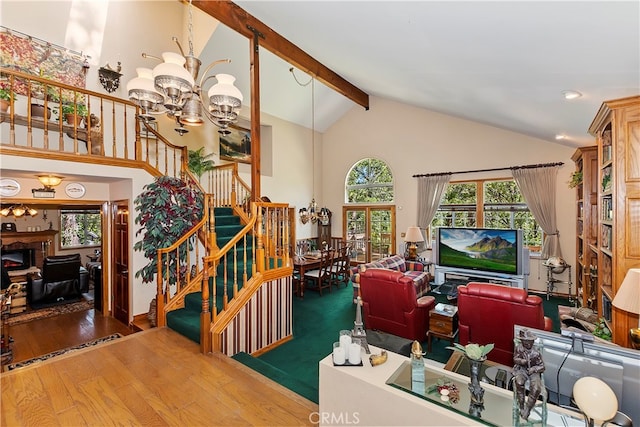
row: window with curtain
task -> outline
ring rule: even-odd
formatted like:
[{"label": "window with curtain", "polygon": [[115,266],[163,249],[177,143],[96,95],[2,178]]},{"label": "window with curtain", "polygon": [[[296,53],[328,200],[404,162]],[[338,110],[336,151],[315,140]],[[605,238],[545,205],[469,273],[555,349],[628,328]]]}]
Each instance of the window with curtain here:
[{"label": "window with curtain", "polygon": [[539,251],[543,240],[543,232],[527,206],[522,195],[513,179],[497,179],[493,180],[479,180],[449,183],[445,195],[431,224],[432,232],[435,227],[478,227],[504,229],[511,228],[523,230],[524,244],[533,252]]},{"label": "window with curtain", "polygon": [[102,237],[101,214],[99,210],[61,210],[60,221],[61,221],[60,228],[60,248],[64,249],[100,246]]},{"label": "window with curtain", "polygon": [[371,262],[395,253],[395,206],[388,204],[394,200],[393,174],[387,164],[383,160],[368,158],[360,161],[353,166],[347,176],[345,187],[345,201],[347,205],[343,207],[343,235],[352,248],[351,259],[357,262]]}]

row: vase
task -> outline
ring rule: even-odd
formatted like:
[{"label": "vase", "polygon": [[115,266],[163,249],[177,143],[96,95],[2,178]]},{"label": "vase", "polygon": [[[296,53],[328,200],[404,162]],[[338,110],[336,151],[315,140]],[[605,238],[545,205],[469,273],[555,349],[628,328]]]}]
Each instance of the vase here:
[{"label": "vase", "polygon": [[8,111],[10,104],[10,103],[8,100],[0,99],[0,112],[6,113]]},{"label": "vase", "polygon": [[468,386],[471,396],[471,403],[477,405],[482,405],[483,401],[484,389],[480,385],[480,374],[483,363],[486,359],[486,357],[479,359],[473,359],[466,357],[470,367],[470,378],[471,380]]}]

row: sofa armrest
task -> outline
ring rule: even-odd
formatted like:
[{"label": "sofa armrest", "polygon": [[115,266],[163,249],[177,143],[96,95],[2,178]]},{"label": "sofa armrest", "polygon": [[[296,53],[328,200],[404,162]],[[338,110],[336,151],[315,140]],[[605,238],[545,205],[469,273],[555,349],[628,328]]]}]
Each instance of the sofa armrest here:
[{"label": "sofa armrest", "polygon": [[406,271],[424,271],[424,265],[422,262],[405,260],[405,267]]},{"label": "sofa armrest", "polygon": [[424,296],[417,299],[417,305],[419,308],[423,308],[429,310],[435,308],[435,298],[432,296]]},{"label": "sofa armrest", "polygon": [[553,322],[551,318],[545,316],[544,319],[544,330],[547,331],[552,331],[553,329]]},{"label": "sofa armrest", "polygon": [[38,275],[29,275],[27,278],[27,298],[30,303],[39,301],[43,299],[44,295],[44,282],[42,277]]}]

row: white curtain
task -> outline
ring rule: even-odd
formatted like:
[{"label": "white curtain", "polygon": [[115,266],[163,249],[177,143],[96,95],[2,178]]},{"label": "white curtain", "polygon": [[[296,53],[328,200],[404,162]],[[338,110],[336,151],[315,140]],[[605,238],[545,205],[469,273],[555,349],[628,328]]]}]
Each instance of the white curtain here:
[{"label": "white curtain", "polygon": [[557,228],[556,211],[556,183],[559,166],[551,166],[549,167],[523,168],[512,168],[512,174],[530,210],[546,235],[542,248],[541,257],[544,259],[555,256],[562,257],[559,238],[559,232]]},{"label": "white curtain", "polygon": [[[417,212],[417,224],[423,234],[425,229],[428,229],[435,215],[443,197],[451,177],[451,174],[440,174],[432,176],[418,177],[418,195],[417,199],[418,203]],[[429,248],[432,242],[428,242]],[[423,245],[420,249],[424,249]],[[426,241],[426,236],[424,236]]]}]

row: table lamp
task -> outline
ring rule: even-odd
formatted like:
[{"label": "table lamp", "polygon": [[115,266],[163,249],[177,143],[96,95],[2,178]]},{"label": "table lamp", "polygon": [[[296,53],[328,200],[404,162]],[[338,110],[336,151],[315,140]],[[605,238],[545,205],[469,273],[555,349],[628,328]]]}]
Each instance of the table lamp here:
[{"label": "table lamp", "polygon": [[[615,307],[628,312],[636,314],[640,314],[640,268],[630,268],[627,272],[623,281],[616,293],[612,303]],[[640,349],[640,318],[638,328],[630,328],[630,336],[634,349]]]},{"label": "table lamp", "polygon": [[616,416],[618,408],[618,402],[615,394],[611,388],[603,381],[594,377],[582,377],[576,381],[573,387],[573,398],[576,404],[585,417],[585,425],[589,427],[593,426],[596,422],[600,425],[612,419]]},{"label": "table lamp", "polygon": [[413,260],[417,259],[417,247],[416,243],[420,242],[424,242],[424,239],[422,233],[418,227],[414,226],[409,226],[405,234],[404,241],[410,244],[408,249],[409,249],[408,259]]}]

